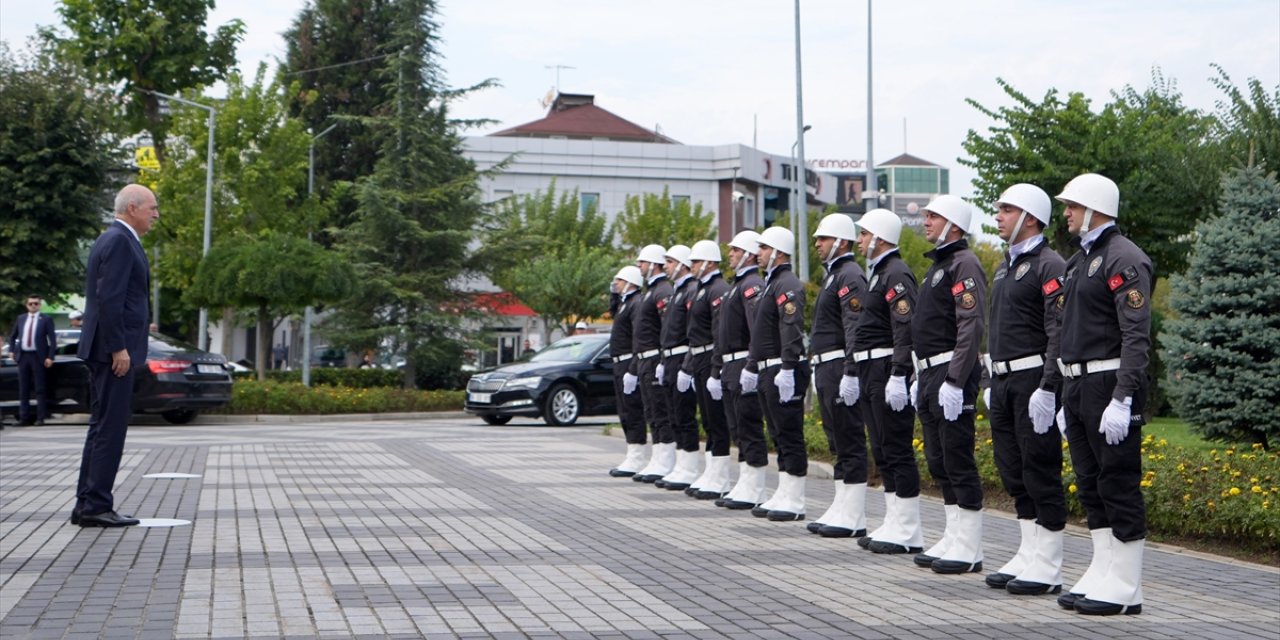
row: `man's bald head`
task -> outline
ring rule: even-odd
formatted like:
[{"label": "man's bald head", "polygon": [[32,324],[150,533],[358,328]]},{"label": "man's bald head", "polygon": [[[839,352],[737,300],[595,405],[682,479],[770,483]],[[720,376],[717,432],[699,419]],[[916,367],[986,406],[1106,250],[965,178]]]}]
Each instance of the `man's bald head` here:
[{"label": "man's bald head", "polygon": [[116,197],[114,209],[115,217],[127,224],[141,236],[149,231],[159,216],[156,198],[150,189],[144,186],[136,184],[130,184],[121,189]]}]

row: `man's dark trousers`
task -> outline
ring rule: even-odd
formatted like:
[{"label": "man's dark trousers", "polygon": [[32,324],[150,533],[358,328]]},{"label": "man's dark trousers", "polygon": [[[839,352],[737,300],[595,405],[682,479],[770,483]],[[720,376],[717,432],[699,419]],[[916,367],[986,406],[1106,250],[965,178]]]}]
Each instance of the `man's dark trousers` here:
[{"label": "man's dark trousers", "polygon": [[[92,377],[90,421],[82,460],[91,463],[81,465],[77,491],[77,505],[85,515],[97,514],[112,510],[114,503],[112,492],[119,467],[126,435],[127,426],[132,414],[132,400],[135,374],[132,367],[125,376],[115,376],[110,362],[88,361]],[[114,429],[105,429],[102,425],[120,425]]]}]

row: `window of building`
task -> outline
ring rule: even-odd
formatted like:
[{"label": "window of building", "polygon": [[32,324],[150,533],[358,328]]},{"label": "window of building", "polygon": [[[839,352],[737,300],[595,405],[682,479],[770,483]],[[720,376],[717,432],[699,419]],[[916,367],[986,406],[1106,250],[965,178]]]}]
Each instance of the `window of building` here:
[{"label": "window of building", "polygon": [[514,194],[513,190],[505,189],[495,189],[493,192],[493,202],[500,202],[512,198]]},{"label": "window of building", "polygon": [[580,212],[582,213],[599,211],[598,210],[600,195],[599,193],[581,193],[579,197],[580,199]]},{"label": "window of building", "polygon": [[894,169],[895,176],[894,193],[916,193],[931,194],[938,193],[939,181],[939,168],[906,167]]},{"label": "window of building", "polygon": [[678,207],[683,204],[686,205],[690,205],[691,197],[687,195],[676,195],[671,197],[673,207]]}]

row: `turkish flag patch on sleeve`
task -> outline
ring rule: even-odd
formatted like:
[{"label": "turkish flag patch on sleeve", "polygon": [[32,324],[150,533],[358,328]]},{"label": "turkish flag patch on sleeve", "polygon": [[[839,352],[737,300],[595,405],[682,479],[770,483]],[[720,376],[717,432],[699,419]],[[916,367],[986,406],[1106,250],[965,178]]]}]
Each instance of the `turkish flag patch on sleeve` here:
[{"label": "turkish flag patch on sleeve", "polygon": [[1124,276],[1120,274],[1116,274],[1111,277],[1108,281],[1108,285],[1109,289],[1113,292],[1125,284],[1125,280]]},{"label": "turkish flag patch on sleeve", "polygon": [[952,287],[951,291],[953,296],[957,296],[961,294],[965,289],[965,284],[962,282],[958,282]]},{"label": "turkish flag patch on sleeve", "polygon": [[850,290],[849,286],[845,286],[838,291],[838,297],[842,298],[848,294]]},{"label": "turkish flag patch on sleeve", "polygon": [[1042,291],[1045,296],[1049,296],[1058,291],[1061,287],[1058,277],[1044,283],[1042,287]]}]

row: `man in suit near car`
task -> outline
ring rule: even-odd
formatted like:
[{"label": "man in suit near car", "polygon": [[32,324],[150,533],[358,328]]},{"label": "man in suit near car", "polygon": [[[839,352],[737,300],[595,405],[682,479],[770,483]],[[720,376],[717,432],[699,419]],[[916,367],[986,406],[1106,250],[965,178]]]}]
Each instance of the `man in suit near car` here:
[{"label": "man in suit near car", "polygon": [[149,231],[159,216],[156,198],[150,190],[140,185],[128,185],[117,194],[114,210],[116,218],[95,242],[89,256],[86,283],[86,302],[81,339],[77,355],[88,364],[92,376],[90,420],[79,475],[76,504],[70,521],[83,527],[112,527],[136,525],[140,520],[116,514],[112,491],[122,455],[126,432],[130,418],[135,368],[145,363],[148,339],[149,297],[149,265],[139,238]]},{"label": "man in suit near car", "polygon": [[[52,364],[56,349],[56,336],[54,323],[51,317],[40,312],[42,300],[39,295],[33,294],[28,296],[25,303],[27,311],[16,319],[9,338],[10,351],[18,366],[19,398],[19,425],[42,425],[49,416],[46,386],[46,371]],[[35,416],[31,415],[29,404],[34,389],[37,405]]]}]

